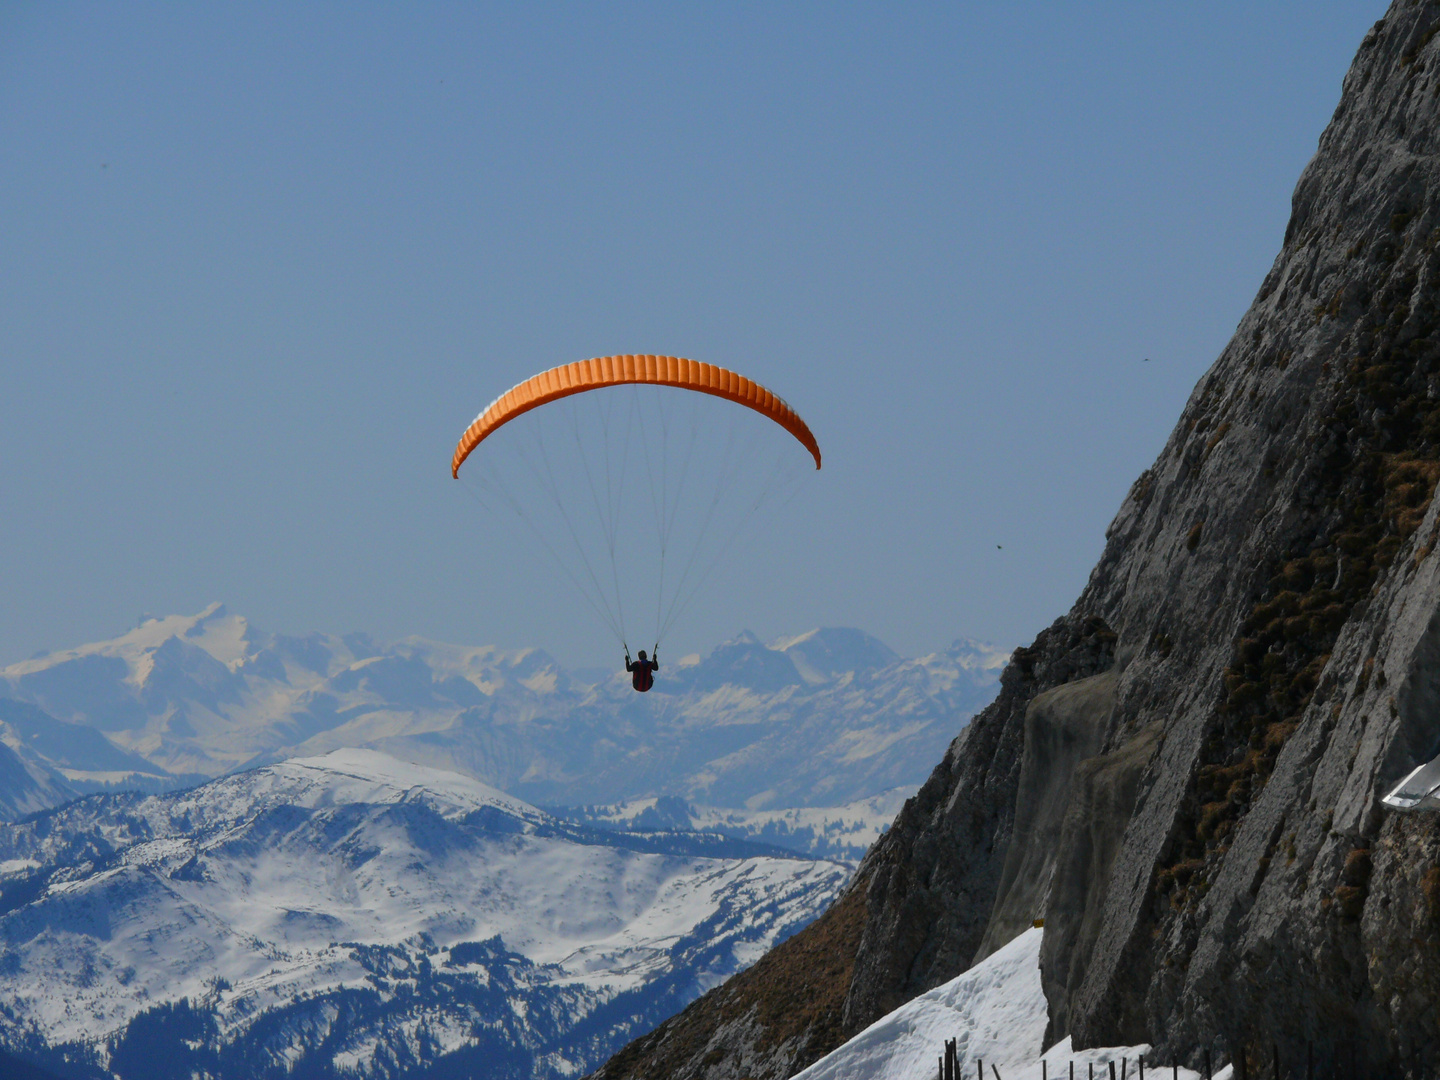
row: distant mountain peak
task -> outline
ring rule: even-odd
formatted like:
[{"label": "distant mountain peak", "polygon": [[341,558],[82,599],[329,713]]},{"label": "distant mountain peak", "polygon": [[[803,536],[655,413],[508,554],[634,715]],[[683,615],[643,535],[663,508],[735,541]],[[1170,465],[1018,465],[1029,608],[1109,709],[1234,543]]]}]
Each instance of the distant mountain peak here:
[{"label": "distant mountain peak", "polygon": [[901,657],[877,638],[857,629],[842,628],[816,628],[798,636],[776,639],[769,647],[787,654],[808,683],[822,682],[847,673],[857,673],[884,667],[899,661]]},{"label": "distant mountain peak", "polygon": [[[922,780],[971,714],[993,695],[999,667],[979,646],[909,660],[855,627],[820,627],[765,643],[748,628],[692,662],[667,654],[652,693],[637,696],[618,667],[571,675],[543,649],[453,644],[417,637],[382,643],[362,634],[293,636],[259,631],[243,617],[217,603],[195,614],[154,619],[117,637],[0,669],[0,691],[94,734],[81,764],[55,758],[32,739],[29,747],[84,790],[134,782],[146,791],[293,758],[310,758],[346,747],[366,747],[478,778],[493,787],[545,804],[610,803],[669,790],[709,805],[775,807],[841,805]],[[154,770],[101,763],[117,755],[142,755]]]},{"label": "distant mountain peak", "polygon": [[992,643],[970,638],[957,638],[946,652],[969,671],[991,672],[997,677],[1009,661],[1014,649],[996,646]]},{"label": "distant mountain peak", "polygon": [[171,615],[149,618],[116,638],[43,653],[0,669],[0,677],[16,678],[48,669],[69,661],[94,656],[117,658],[125,661],[136,684],[143,684],[148,668],[147,657],[175,639],[197,646],[232,669],[242,663],[252,650],[252,631],[245,617],[231,615],[222,603],[214,602],[195,615]]}]

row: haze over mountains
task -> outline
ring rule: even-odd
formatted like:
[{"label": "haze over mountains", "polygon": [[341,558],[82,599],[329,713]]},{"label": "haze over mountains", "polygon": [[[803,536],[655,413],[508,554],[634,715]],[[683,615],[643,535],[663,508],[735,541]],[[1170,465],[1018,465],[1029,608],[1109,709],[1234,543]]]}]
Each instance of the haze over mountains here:
[{"label": "haze over mountains", "polygon": [[153,618],[115,639],[38,656],[0,669],[0,692],[69,724],[58,739],[12,704],[5,704],[6,742],[82,791],[108,785],[155,787],[185,784],[245,767],[347,747],[364,747],[465,774],[538,804],[602,804],[671,794],[705,805],[757,810],[846,804],[921,782],[965,719],[994,695],[1001,651],[963,640],[940,654],[905,660],[860,630],[822,629],[767,645],[747,633],[700,657],[667,661],[654,692],[635,695],[622,672],[588,680],[569,674],[539,649],[457,646],[415,638],[383,645],[362,634],[290,636],[260,632],[242,617],[214,604],[197,615]]}]

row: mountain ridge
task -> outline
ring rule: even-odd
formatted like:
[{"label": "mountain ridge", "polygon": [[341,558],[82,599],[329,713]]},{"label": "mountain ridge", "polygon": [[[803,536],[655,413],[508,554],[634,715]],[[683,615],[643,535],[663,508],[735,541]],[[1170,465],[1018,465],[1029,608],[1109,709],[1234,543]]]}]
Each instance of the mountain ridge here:
[{"label": "mountain ridge", "polygon": [[[702,804],[760,809],[843,804],[922,780],[930,759],[990,695],[1003,653],[963,639],[944,652],[907,660],[857,629],[817,629],[767,645],[747,632],[717,646],[708,656],[668,661],[652,693],[635,696],[619,669],[596,683],[577,681],[541,650],[452,645],[413,637],[385,645],[363,635],[290,637],[259,632],[243,618],[214,603],[196,615],[151,618],[120,637],[40,656],[0,669],[0,689],[80,730],[91,730],[128,761],[137,783],[179,786],[200,778],[351,746],[365,746],[474,776],[542,804],[611,803],[659,795],[677,795]],[[92,753],[89,772],[52,760],[80,788],[116,782],[116,769],[99,769]]]}]

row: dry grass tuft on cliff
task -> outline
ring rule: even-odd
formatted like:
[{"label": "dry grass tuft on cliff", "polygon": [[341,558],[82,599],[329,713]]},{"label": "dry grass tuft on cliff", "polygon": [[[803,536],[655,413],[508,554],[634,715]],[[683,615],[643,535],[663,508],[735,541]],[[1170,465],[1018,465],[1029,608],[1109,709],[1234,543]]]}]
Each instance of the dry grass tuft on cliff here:
[{"label": "dry grass tuft on cliff", "polygon": [[[1225,675],[1225,700],[1209,738],[1170,863],[1157,874],[1156,887],[1175,911],[1197,903],[1204,895],[1237,826],[1264,787],[1283,748],[1312,700],[1324,701],[1333,687],[1320,682],[1338,634],[1423,521],[1440,478],[1440,298],[1440,288],[1428,274],[1423,282],[1403,256],[1410,245],[1430,253],[1440,241],[1440,227],[1423,237],[1402,235],[1413,213],[1392,214],[1388,228],[1400,238],[1382,249],[1392,273],[1368,298],[1369,305],[1347,337],[1356,354],[1334,386],[1335,401],[1323,425],[1309,534],[1297,538],[1275,561],[1267,584],[1240,628]],[[1349,913],[1364,895],[1349,884],[1340,910]],[[1434,534],[1417,550],[1412,568],[1434,551]],[[1361,671],[1357,688],[1366,689],[1375,663],[1370,656]],[[1198,525],[1186,540],[1191,551],[1198,540]],[[1411,307],[1429,315],[1415,319]]]}]

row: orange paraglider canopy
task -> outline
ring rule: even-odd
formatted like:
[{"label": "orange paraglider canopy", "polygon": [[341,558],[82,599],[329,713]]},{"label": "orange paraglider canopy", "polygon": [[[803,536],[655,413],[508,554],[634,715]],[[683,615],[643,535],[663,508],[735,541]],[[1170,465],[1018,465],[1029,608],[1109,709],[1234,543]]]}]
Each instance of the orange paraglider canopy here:
[{"label": "orange paraglider canopy", "polygon": [[652,384],[696,391],[732,401],[768,417],[795,437],[813,455],[817,470],[822,466],[819,445],[805,422],[783,399],[748,378],[718,366],[678,357],[630,354],[596,358],[554,367],[517,385],[490,404],[463,433],[452,458],[452,476],[458,478],[459,468],[479,443],[510,420],[551,401],[603,387],[630,384]]}]

